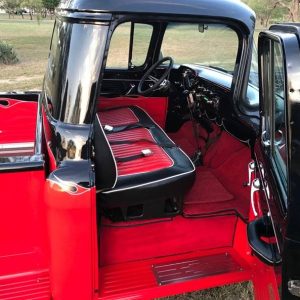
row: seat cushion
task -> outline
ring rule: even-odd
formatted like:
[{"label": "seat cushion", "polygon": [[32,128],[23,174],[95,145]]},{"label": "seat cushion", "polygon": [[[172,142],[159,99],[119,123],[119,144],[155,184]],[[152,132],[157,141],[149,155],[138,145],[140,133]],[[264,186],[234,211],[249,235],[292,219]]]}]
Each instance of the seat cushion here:
[{"label": "seat cushion", "polygon": [[[106,137],[110,145],[114,158],[119,157],[127,157],[131,155],[138,154],[144,149],[148,149],[152,151],[152,155],[143,157],[127,162],[116,162],[117,168],[117,182],[112,190],[104,193],[114,193],[120,190],[134,188],[141,185],[148,185],[154,182],[165,181],[176,176],[180,177],[194,172],[195,168],[188,156],[178,147],[173,142],[167,135],[152,119],[145,111],[140,108],[135,106],[127,107],[115,108],[99,112],[98,115],[98,120],[103,128],[110,126],[117,129],[119,127],[131,125],[134,127],[129,127],[119,132],[105,131]],[[120,144],[116,145],[110,143],[114,141],[135,142],[132,144]],[[138,124],[136,128],[133,126]],[[149,139],[149,143],[145,142]]]},{"label": "seat cushion", "polygon": [[[182,199],[187,190],[192,186],[195,176],[195,167],[189,158],[167,135],[152,119],[147,113],[140,108],[135,106],[127,107],[115,108],[99,112],[97,116],[97,124],[95,124],[95,141],[98,135],[105,134],[105,139],[114,161],[110,166],[114,171],[109,170],[108,174],[115,174],[115,180],[110,181],[114,185],[102,187],[104,186],[96,179],[96,185],[101,198],[100,202],[102,207],[109,208],[113,208],[117,207],[126,208],[142,203],[146,207],[151,207],[153,210],[159,206],[159,202],[168,199]],[[98,143],[96,150],[96,174],[106,171],[101,166],[101,155],[106,154]],[[162,212],[155,217],[163,217]],[[106,160],[106,168],[108,172],[108,165]],[[95,176],[102,179],[104,176]],[[102,137],[103,145],[105,146],[104,140]],[[147,152],[147,156],[142,154]]]},{"label": "seat cushion", "polygon": [[[134,160],[125,162],[117,162],[118,176],[135,175],[141,173],[157,171],[162,169],[171,167],[173,165],[173,161],[170,156],[166,153],[162,147],[158,146],[155,142],[155,140],[151,134],[150,130],[143,128],[137,128],[135,129],[127,130],[123,132],[109,134],[107,137],[109,142],[111,143],[111,147],[114,155],[116,157],[122,158],[140,154],[143,150],[147,149],[151,151],[152,155],[138,158]],[[134,141],[134,144],[112,144],[115,142],[120,142],[122,141]]]}]

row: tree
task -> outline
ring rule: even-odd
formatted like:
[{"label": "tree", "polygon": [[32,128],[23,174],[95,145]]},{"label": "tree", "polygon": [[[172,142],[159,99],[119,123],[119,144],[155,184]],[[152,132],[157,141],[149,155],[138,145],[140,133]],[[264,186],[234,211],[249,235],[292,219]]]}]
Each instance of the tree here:
[{"label": "tree", "polygon": [[23,0],[21,3],[21,5],[22,7],[27,9],[30,15],[30,19],[33,20],[33,16],[36,12],[37,14],[41,13],[43,7],[42,0]]},{"label": "tree", "polygon": [[55,9],[58,5],[60,1],[58,0],[42,0],[42,3],[45,9],[45,15],[46,17],[46,12],[49,11],[51,16],[51,19],[54,13]]},{"label": "tree", "polygon": [[283,7],[287,9],[289,13],[289,18],[292,22],[296,22],[299,21],[299,0],[293,0],[287,1],[281,0],[283,1],[277,1],[277,5]]},{"label": "tree", "polygon": [[296,22],[299,20],[299,0],[245,0],[244,2],[254,9],[257,15],[258,19],[260,19],[261,25],[268,27],[270,19],[275,17],[282,19],[287,19]]},{"label": "tree", "polygon": [[3,8],[8,14],[10,19],[11,15],[14,15],[20,7],[20,0],[3,0],[1,4],[1,8]]}]

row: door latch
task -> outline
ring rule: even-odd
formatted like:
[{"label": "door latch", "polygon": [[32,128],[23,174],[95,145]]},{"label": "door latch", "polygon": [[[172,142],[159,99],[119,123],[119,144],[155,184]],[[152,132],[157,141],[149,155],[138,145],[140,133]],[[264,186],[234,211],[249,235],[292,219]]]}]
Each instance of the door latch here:
[{"label": "door latch", "polygon": [[291,294],[297,297],[300,297],[300,280],[289,280],[288,283],[288,289]]}]

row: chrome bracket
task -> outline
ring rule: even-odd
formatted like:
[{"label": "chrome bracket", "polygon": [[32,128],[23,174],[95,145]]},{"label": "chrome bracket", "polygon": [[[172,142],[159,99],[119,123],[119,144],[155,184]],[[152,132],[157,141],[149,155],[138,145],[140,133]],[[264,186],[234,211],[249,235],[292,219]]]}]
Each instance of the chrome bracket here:
[{"label": "chrome bracket", "polygon": [[248,164],[248,181],[247,186],[251,186],[252,180],[252,175],[255,171],[255,163],[256,162],[252,161]]},{"label": "chrome bracket", "polygon": [[254,216],[257,217],[258,215],[258,214],[255,207],[254,200],[254,193],[260,190],[260,185],[261,187],[260,180],[257,178],[253,180],[251,187],[251,205]]}]

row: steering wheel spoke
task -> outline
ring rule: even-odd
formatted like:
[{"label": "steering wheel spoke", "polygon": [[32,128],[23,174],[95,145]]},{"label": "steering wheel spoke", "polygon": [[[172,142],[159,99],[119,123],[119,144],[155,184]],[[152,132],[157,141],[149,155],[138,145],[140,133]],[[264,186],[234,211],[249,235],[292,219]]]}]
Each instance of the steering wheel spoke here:
[{"label": "steering wheel spoke", "polygon": [[[173,59],[170,57],[165,57],[157,62],[149,68],[140,81],[137,90],[139,94],[144,95],[149,93],[155,91],[168,87],[167,80],[171,70],[173,67]],[[169,63],[166,67],[166,68],[162,75],[158,78],[156,77],[158,72],[155,72],[159,66],[165,62],[168,61]],[[146,80],[148,80],[152,82],[149,84],[147,89],[142,89],[145,85]],[[151,75],[154,74],[156,75]]]},{"label": "steering wheel spoke", "polygon": [[155,83],[159,81],[159,79],[151,75],[149,75],[148,78],[149,80]]}]

